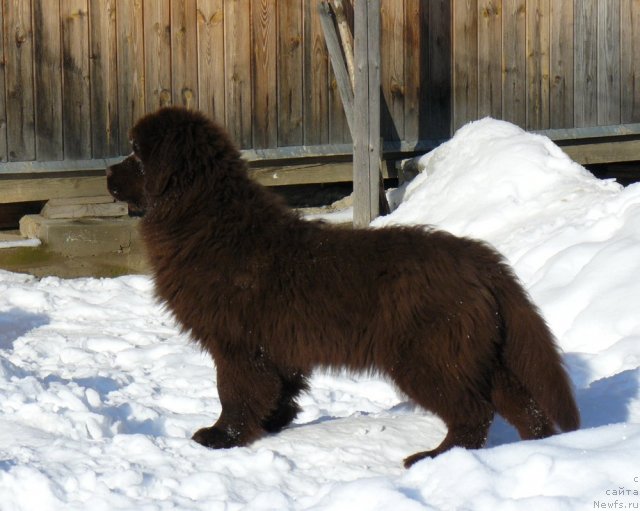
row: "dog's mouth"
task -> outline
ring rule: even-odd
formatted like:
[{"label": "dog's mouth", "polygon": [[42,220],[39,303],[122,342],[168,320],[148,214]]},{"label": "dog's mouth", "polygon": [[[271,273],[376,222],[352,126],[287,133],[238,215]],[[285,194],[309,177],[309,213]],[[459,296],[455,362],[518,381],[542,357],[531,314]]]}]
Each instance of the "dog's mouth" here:
[{"label": "dog's mouth", "polygon": [[107,185],[107,189],[112,196],[117,200],[121,200],[121,193],[117,186],[113,181],[113,171],[111,167],[107,167],[106,171]]},{"label": "dog's mouth", "polygon": [[117,182],[117,180],[114,176],[114,170],[110,167],[106,168],[107,185],[107,189],[111,196],[118,201],[125,202],[127,203],[130,215],[135,216],[143,216],[146,210],[145,206],[138,200],[127,195],[126,186],[123,189]]}]

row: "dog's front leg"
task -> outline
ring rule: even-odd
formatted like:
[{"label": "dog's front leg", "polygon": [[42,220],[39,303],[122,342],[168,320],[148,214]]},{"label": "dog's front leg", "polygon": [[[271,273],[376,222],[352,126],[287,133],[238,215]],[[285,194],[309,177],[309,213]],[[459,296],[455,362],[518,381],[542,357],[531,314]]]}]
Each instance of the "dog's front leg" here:
[{"label": "dog's front leg", "polygon": [[196,442],[211,448],[226,448],[246,445],[262,436],[265,432],[262,426],[264,419],[270,415],[276,405],[280,390],[281,382],[276,372],[267,368],[262,360],[245,353],[238,353],[233,356],[216,356],[217,384],[222,410],[217,422],[213,426],[200,429],[192,437]]}]

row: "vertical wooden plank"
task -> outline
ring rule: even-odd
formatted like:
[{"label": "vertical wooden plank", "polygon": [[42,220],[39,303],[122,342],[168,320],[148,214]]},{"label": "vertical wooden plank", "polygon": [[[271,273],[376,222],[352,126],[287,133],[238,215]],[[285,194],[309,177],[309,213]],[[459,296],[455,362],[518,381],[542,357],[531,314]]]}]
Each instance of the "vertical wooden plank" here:
[{"label": "vertical wooden plank", "polygon": [[597,17],[597,0],[574,0],[574,43],[575,47],[574,70],[574,127],[596,126],[597,122],[598,101],[597,92],[597,28],[598,24]]},{"label": "vertical wooden plank", "polygon": [[20,0],[3,0],[4,32],[5,73],[8,159],[12,161],[26,161],[35,159],[35,126],[33,64],[33,49],[31,11],[31,2]]},{"label": "vertical wooden plank", "polygon": [[63,71],[63,134],[65,159],[91,159],[91,104],[89,58],[89,21],[87,0],[67,0],[61,2]]},{"label": "vertical wooden plank", "polygon": [[478,53],[479,57],[478,88],[478,113],[479,117],[488,116],[496,118],[502,118],[502,13],[501,0],[478,0]]},{"label": "vertical wooden plank", "polygon": [[635,123],[640,122],[640,0],[621,0],[621,77],[621,123]]},{"label": "vertical wooden plank", "polygon": [[302,98],[303,84],[303,49],[302,22],[303,12],[301,0],[291,0],[286,2],[278,1],[278,32],[279,36],[278,57],[278,111],[279,115],[278,124],[278,145],[283,146],[290,146],[303,145],[303,102]]},{"label": "vertical wooden plank", "polygon": [[[103,158],[115,156],[119,153],[118,98],[118,84],[116,18],[116,0],[91,0],[89,5],[91,45],[90,69],[91,83],[91,109],[93,158]],[[128,87],[129,83],[122,86]]]},{"label": "vertical wooden plank", "polygon": [[64,159],[63,142],[62,115],[62,58],[60,30],[60,10],[58,1],[44,0],[34,0],[33,5],[34,42],[35,60],[34,64],[35,84],[36,150],[37,159],[41,161]]},{"label": "vertical wooden plank", "polygon": [[135,123],[145,112],[144,54],[143,27],[143,5],[142,0],[130,0],[125,2],[118,2],[116,13],[118,34],[117,39],[118,97],[118,113],[119,153],[123,155],[131,152],[128,132]]},{"label": "vertical wooden plank", "polygon": [[573,2],[551,2],[551,38],[550,45],[551,69],[550,92],[550,120],[551,128],[573,128],[574,116],[574,106],[573,99],[574,79],[573,75],[574,67],[574,26],[573,21],[574,17]]},{"label": "vertical wooden plank", "polygon": [[252,99],[251,76],[251,17],[247,15],[251,8],[250,0],[226,0],[224,13],[225,57],[225,74],[226,78],[225,99],[225,109],[226,125],[232,137],[243,148],[250,147],[252,142]]},{"label": "vertical wooden plank", "polygon": [[598,95],[598,125],[610,125],[619,124],[621,118],[620,101],[620,0],[599,0],[598,5],[598,63],[597,67]]},{"label": "vertical wooden plank", "polygon": [[278,142],[277,63],[277,34],[276,0],[252,0],[252,36],[253,40],[252,65],[252,77],[254,109],[256,113],[253,117],[253,148],[270,148],[277,147]]},{"label": "vertical wooden plank", "polygon": [[197,42],[197,9],[196,0],[171,0],[171,76],[173,104],[184,106],[188,108],[196,108],[198,104],[198,73]]},{"label": "vertical wooden plank", "polygon": [[2,4],[0,4],[0,162],[7,160],[7,136],[6,113],[5,90],[5,63],[4,48],[5,44],[4,35],[4,17]]},{"label": "vertical wooden plank", "polygon": [[144,76],[146,111],[151,112],[163,106],[170,105],[172,101],[171,86],[171,38],[170,15],[170,0],[144,0],[144,52],[145,72]]},{"label": "vertical wooden plank", "polygon": [[432,92],[427,88],[428,68],[429,63],[427,46],[423,41],[428,32],[428,7],[420,0],[405,0],[405,19],[404,24],[405,28],[404,55],[404,77],[405,87],[404,110],[404,138],[408,141],[415,141],[419,140],[421,109],[421,102],[422,92],[426,95]]},{"label": "vertical wooden plank", "polygon": [[527,94],[527,129],[548,129],[550,125],[549,92],[549,82],[550,64],[549,53],[550,31],[550,0],[528,0],[527,7],[527,51],[527,81],[528,85]]},{"label": "vertical wooden plank", "polygon": [[198,103],[199,109],[208,115],[224,123],[225,117],[225,92],[224,45],[224,0],[198,0],[197,5],[198,76]]},{"label": "vertical wooden plank", "polygon": [[383,96],[382,135],[385,140],[402,140],[404,136],[404,98],[405,92],[404,71],[404,3],[396,0],[381,0],[381,41],[380,45],[381,71],[381,83]]},{"label": "vertical wooden plank", "polygon": [[477,0],[453,0],[453,124],[454,130],[466,123],[478,118],[478,45]]},{"label": "vertical wooden plank", "polygon": [[503,1],[503,22],[502,49],[503,53],[502,102],[502,118],[518,125],[522,128],[526,128],[526,28],[526,0]]},{"label": "vertical wooden plank", "polygon": [[380,0],[356,1],[355,8],[354,49],[355,79],[353,136],[354,140],[353,154],[354,160],[354,227],[365,227],[378,215],[379,207],[378,197],[379,189],[380,143],[380,69],[381,65],[380,50]]},{"label": "vertical wooden plank", "polygon": [[366,51],[367,55],[368,89],[368,142],[367,146],[368,162],[369,223],[380,214],[381,199],[386,202],[381,172],[382,168],[381,105],[381,58],[380,54],[381,42],[381,0],[368,0]]},{"label": "vertical wooden plank", "polygon": [[428,26],[427,37],[421,37],[421,44],[426,46],[422,53],[428,53],[427,57],[423,54],[422,59],[428,58],[428,70],[426,84],[426,90],[421,91],[421,110],[426,113],[425,117],[428,123],[425,130],[425,123],[421,121],[420,133],[421,138],[438,139],[447,138],[451,135],[452,117],[452,72],[451,68],[452,54],[452,39],[451,35],[452,15],[452,9],[451,0],[430,0],[427,5],[422,2],[422,24],[423,30]]},{"label": "vertical wooden plank", "polygon": [[304,0],[304,39],[303,43],[304,53],[303,73],[304,77],[304,143],[308,145],[320,145],[329,143],[329,101],[327,84],[328,80],[328,54],[324,41],[317,1],[313,0]]}]

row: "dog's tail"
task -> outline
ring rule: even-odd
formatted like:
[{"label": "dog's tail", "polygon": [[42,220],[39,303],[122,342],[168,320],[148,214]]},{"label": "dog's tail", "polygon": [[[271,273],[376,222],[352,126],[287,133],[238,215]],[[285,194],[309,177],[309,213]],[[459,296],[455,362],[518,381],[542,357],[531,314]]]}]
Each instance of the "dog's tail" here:
[{"label": "dog's tail", "polygon": [[553,423],[563,431],[571,431],[579,428],[580,418],[569,380],[560,356],[552,333],[538,310],[513,273],[505,267],[496,290],[504,332],[503,361],[508,369],[529,392],[539,407]]}]

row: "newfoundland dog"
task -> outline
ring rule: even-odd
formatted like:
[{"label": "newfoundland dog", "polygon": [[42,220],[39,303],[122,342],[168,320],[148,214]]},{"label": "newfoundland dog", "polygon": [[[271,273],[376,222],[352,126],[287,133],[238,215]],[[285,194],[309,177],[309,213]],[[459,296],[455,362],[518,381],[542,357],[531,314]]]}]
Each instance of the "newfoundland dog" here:
[{"label": "newfoundland dog", "polygon": [[407,467],[423,458],[436,456],[455,446],[481,448],[496,412],[514,425],[523,439],[536,439],[579,427],[579,413],[550,329],[500,254],[481,242],[422,227],[400,227],[348,230],[303,220],[276,195],[249,178],[246,163],[224,129],[196,111],[170,106],[140,119],[131,131],[132,155],[107,170],[109,190],[114,197],[146,211],[140,226],[154,277],[156,296],[168,306],[179,323],[214,359],[222,411],[216,423],[194,433],[193,440],[212,449],[246,445],[266,434],[280,431],[292,422],[299,410],[297,398],[308,386],[308,378],[315,367],[379,373],[389,379],[411,400],[443,418],[449,433],[436,449],[416,453],[404,460]]}]

